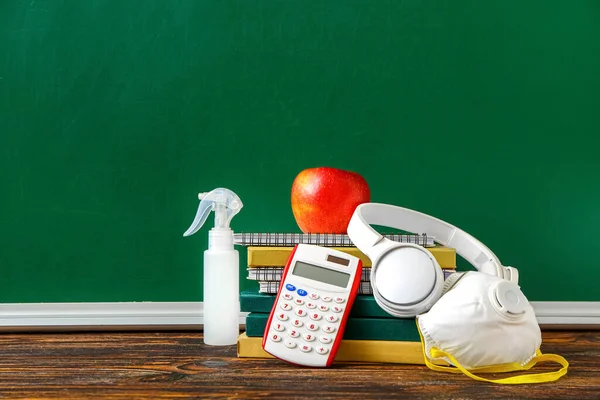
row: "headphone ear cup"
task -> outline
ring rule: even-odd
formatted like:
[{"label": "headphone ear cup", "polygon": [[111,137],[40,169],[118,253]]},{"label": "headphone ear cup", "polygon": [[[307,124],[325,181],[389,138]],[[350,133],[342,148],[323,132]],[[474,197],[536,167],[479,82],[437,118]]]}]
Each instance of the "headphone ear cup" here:
[{"label": "headphone ear cup", "polygon": [[385,311],[394,316],[404,318],[413,317],[428,310],[441,296],[443,284],[443,273],[437,261],[430,252],[423,247],[411,244],[403,244],[392,248],[381,256],[373,265],[371,273],[371,283],[375,300]]}]

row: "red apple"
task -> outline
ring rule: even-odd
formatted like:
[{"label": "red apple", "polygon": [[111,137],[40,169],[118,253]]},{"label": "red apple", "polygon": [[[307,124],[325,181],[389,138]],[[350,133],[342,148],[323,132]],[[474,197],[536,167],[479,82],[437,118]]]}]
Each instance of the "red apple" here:
[{"label": "red apple", "polygon": [[293,181],[291,195],[291,204],[294,217],[300,229],[305,233],[346,233],[347,227],[355,208],[360,204],[370,202],[370,189],[365,179],[358,173],[330,167],[308,168],[300,172]]}]

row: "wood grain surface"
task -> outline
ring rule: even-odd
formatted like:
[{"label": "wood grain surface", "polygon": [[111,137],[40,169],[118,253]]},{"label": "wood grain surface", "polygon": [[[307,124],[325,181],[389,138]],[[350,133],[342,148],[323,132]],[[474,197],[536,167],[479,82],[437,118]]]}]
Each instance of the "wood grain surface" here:
[{"label": "wood grain surface", "polygon": [[[555,382],[535,385],[501,385],[478,382],[462,375],[434,372],[424,366],[358,363],[339,363],[328,369],[318,369],[297,367],[275,359],[237,359],[235,346],[211,347],[203,344],[201,332],[129,332],[0,334],[0,398],[41,399],[45,398],[144,399],[171,398],[349,398],[486,399],[600,399],[600,331],[544,331],[542,352],[561,354],[571,363],[568,375]],[[534,368],[537,372],[557,369],[557,364],[544,364]]]}]

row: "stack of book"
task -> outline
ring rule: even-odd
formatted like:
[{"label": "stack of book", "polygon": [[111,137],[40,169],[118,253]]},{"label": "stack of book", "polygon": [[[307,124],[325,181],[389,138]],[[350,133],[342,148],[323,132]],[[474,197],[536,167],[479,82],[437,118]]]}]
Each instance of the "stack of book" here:
[{"label": "stack of book", "polygon": [[[238,339],[238,357],[273,358],[262,349],[262,339],[270,312],[275,301],[283,270],[296,243],[315,244],[334,248],[360,258],[363,264],[363,271],[358,295],[350,312],[342,342],[335,357],[335,361],[404,363],[408,364],[424,364],[420,340],[415,318],[406,318],[402,319],[391,316],[381,309],[372,295],[370,280],[371,261],[351,243],[347,235],[319,234],[281,234],[256,233],[252,234],[237,234],[233,242],[247,247],[248,273],[247,278],[258,282],[259,290],[244,290],[240,295],[241,311],[248,313],[246,319],[246,330]],[[400,242],[409,242],[427,247],[447,275],[455,271],[456,265],[456,253],[454,249],[435,245],[433,238],[425,235],[385,234],[387,238]]]}]

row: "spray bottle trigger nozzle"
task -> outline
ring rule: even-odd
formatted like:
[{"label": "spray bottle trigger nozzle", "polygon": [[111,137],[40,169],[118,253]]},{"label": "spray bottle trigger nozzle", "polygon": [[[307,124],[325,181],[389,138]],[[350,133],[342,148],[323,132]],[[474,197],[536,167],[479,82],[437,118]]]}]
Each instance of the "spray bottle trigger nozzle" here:
[{"label": "spray bottle trigger nozzle", "polygon": [[207,218],[210,211],[215,210],[215,228],[229,228],[229,224],[231,220],[240,210],[243,206],[241,200],[235,193],[228,189],[222,188],[218,188],[208,192],[204,192],[197,194],[200,201],[199,207],[194,220],[192,224],[184,234],[184,236],[190,236],[199,230],[203,225]]}]

